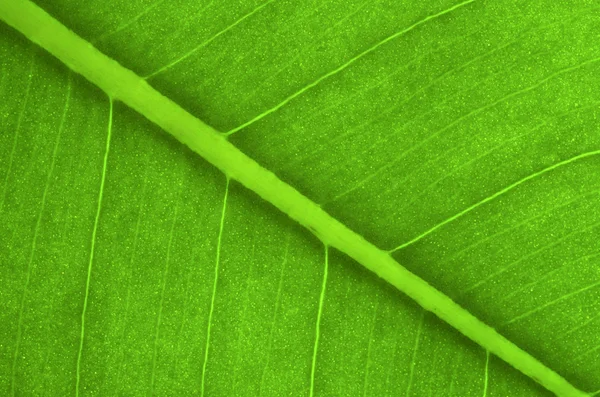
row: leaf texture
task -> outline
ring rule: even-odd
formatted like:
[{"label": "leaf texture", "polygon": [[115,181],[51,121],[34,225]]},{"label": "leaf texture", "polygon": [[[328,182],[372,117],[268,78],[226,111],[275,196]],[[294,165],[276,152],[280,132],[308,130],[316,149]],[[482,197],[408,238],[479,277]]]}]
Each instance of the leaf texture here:
[{"label": "leaf texture", "polygon": [[[60,20],[206,122],[230,134],[230,141],[306,194],[339,219],[393,254],[395,258],[584,390],[600,390],[600,294],[599,240],[600,137],[598,125],[600,81],[599,10],[594,2],[445,2],[321,2],[298,4],[278,0],[263,2],[75,2],[37,2]],[[355,395],[460,396],[547,395],[544,390],[472,343],[406,298],[335,251],[324,252],[320,242],[178,144],[140,116],[105,95],[6,26],[1,24],[0,131],[0,243],[2,316],[0,390],[6,395]]]}]

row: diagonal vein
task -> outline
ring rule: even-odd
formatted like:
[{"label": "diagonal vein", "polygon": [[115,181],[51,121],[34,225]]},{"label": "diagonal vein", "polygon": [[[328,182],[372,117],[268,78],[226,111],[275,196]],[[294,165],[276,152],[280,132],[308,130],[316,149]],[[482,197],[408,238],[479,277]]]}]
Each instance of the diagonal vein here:
[{"label": "diagonal vein", "polygon": [[268,0],[240,18],[208,39],[203,42],[176,59],[144,77],[145,79],[149,79],[167,70],[188,58],[199,50],[204,47],[242,22],[246,19],[250,17],[275,0]]},{"label": "diagonal vein", "polygon": [[6,195],[8,184],[9,177],[11,172],[12,166],[14,160],[14,156],[19,138],[23,116],[27,107],[29,99],[31,85],[33,78],[33,73],[35,56],[35,52],[32,52],[32,57],[30,61],[30,66],[23,104],[19,112],[16,128],[10,155],[9,154],[8,166],[4,180],[2,196],[2,201],[0,201],[0,211],[2,211]]},{"label": "diagonal vein", "polygon": [[150,393],[153,397],[155,389],[155,383],[159,340],[163,309],[168,275],[169,275],[171,251],[174,233],[178,215],[179,205],[182,199],[181,188],[184,184],[180,182],[179,197],[176,202],[167,245],[167,251],[165,263],[165,268],[163,272],[161,291],[158,312],[156,321],[152,361],[152,365],[150,387]]},{"label": "diagonal vein", "polygon": [[33,262],[37,244],[42,218],[44,212],[47,195],[54,170],[56,157],[62,134],[64,129],[64,125],[69,106],[71,94],[71,77],[69,73],[67,85],[67,91],[65,103],[53,152],[51,162],[42,197],[40,208],[36,222],[28,264],[26,280],[21,299],[19,313],[17,323],[17,335],[15,345],[15,349],[13,357],[11,383],[11,393],[14,397],[15,391],[16,369],[22,335],[22,324],[24,311],[25,301],[29,286],[33,269]]},{"label": "diagonal vein", "polygon": [[[143,79],[100,52],[89,43],[78,36],[33,3],[27,0],[0,1],[0,18],[51,53],[76,72],[81,74],[105,91],[112,98],[120,100],[165,130],[224,173],[229,183],[229,178],[235,179],[315,234],[326,246],[340,250],[414,300],[425,309],[432,312],[470,339],[497,356],[559,396],[570,397],[581,397],[590,395],[576,388],[556,372],[510,341],[422,279],[409,271],[393,259],[390,254],[375,246],[328,214],[322,208],[235,147],[222,135],[155,90]],[[208,332],[202,375],[202,391],[204,391],[204,379],[209,347]],[[213,289],[211,314],[214,308],[215,283]],[[80,342],[80,357],[83,337]],[[88,268],[88,286],[90,272]],[[211,318],[209,314],[209,332]],[[218,254],[216,267],[218,271]]]},{"label": "diagonal vein", "polygon": [[476,0],[467,0],[435,14],[430,15],[422,19],[408,27],[401,30],[385,38],[347,61],[335,69],[325,74],[311,83],[305,86],[276,105],[237,127],[234,128],[224,134],[228,136],[256,122],[281,108],[291,101],[330,77],[337,74],[347,68],[358,60],[371,53],[380,47],[393,40],[413,30],[419,26],[424,24],[431,20],[438,18],[475,1]]},{"label": "diagonal vein", "polygon": [[587,291],[596,287],[600,286],[600,282],[596,282],[592,284],[574,291],[568,293],[562,296],[544,304],[528,311],[513,318],[503,323],[502,325],[505,326],[523,319],[547,308],[570,298],[583,292]]},{"label": "diagonal vein", "polygon": [[280,305],[284,275],[284,273],[287,263],[288,259],[290,236],[288,235],[282,262],[281,267],[276,298],[275,303],[268,340],[268,345],[266,349],[267,353],[266,361],[263,368],[259,389],[258,395],[262,397],[262,390],[270,359],[272,351],[273,342],[274,336],[274,332],[277,321],[277,317]]},{"label": "diagonal vein", "polygon": [[380,300],[377,298],[375,307],[373,311],[373,315],[371,328],[369,334],[367,350],[367,357],[365,361],[365,367],[363,383],[363,397],[368,396],[367,391],[369,372],[371,361],[371,354],[373,338],[373,334],[377,323],[377,314]]},{"label": "diagonal vein", "polygon": [[414,345],[413,352],[411,360],[409,377],[406,392],[404,396],[409,397],[411,391],[415,365],[416,367],[416,359],[419,347],[420,340],[422,332],[422,329],[424,321],[425,311],[422,311],[420,318]]},{"label": "diagonal vein", "polygon": [[318,306],[318,310],[317,314],[315,330],[315,341],[313,347],[313,352],[311,368],[310,387],[310,391],[309,395],[312,397],[315,395],[314,391],[314,387],[316,368],[319,341],[320,337],[320,327],[323,311],[324,302],[325,296],[328,273],[328,255],[329,247],[325,244],[324,267],[323,278],[322,283]]},{"label": "diagonal vein", "polygon": [[600,150],[594,150],[596,151],[585,152],[554,164],[527,176],[509,185],[497,192],[485,198],[454,215],[439,223],[419,235],[389,251],[391,253],[406,247],[420,240],[438,229],[483,205],[507,193],[522,184],[545,174],[556,169],[583,159],[595,156],[600,155]]},{"label": "diagonal vein", "polygon": [[218,279],[220,260],[221,247],[227,203],[227,200],[229,192],[230,179],[227,177],[223,202],[218,235],[216,251],[215,268],[214,273],[213,286],[210,307],[207,325],[207,333],[201,377],[201,396],[204,396],[205,388],[205,378],[207,365],[209,354],[210,341],[212,321],[214,310]]},{"label": "diagonal vein", "polygon": [[103,161],[102,171],[100,185],[97,201],[97,207],[92,232],[90,252],[88,264],[85,288],[85,292],[82,312],[81,317],[81,325],[79,346],[76,364],[76,396],[79,396],[81,375],[81,363],[83,350],[83,346],[85,334],[85,322],[88,302],[91,277],[97,233],[102,204],[103,194],[105,183],[109,151],[112,132],[113,110],[113,100],[109,97],[109,116],[105,151]]},{"label": "diagonal vein", "polygon": [[486,351],[486,358],[484,374],[484,382],[483,393],[483,397],[487,397],[488,390],[489,376],[489,366],[490,356],[489,351]]}]

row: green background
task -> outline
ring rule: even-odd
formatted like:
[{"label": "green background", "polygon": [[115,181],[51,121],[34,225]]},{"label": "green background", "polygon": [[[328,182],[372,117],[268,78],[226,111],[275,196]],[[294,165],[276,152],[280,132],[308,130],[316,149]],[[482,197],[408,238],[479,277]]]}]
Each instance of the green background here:
[{"label": "green background", "polygon": [[[600,157],[594,154],[547,172],[541,171],[582,154],[600,150],[600,5],[595,1],[476,1],[454,8],[458,2],[444,1],[102,1],[44,0],[36,3],[112,58],[147,79],[151,85],[218,130],[226,132],[253,121],[229,137],[234,144],[379,247],[390,250],[425,233],[424,237],[393,253],[395,258],[583,390],[600,391]],[[116,102],[109,127],[109,98],[7,25],[0,23],[0,395],[73,395],[78,376],[81,395],[200,395],[205,356],[204,396],[309,396],[314,365],[314,396],[542,396],[548,392],[485,351],[338,252],[330,250],[327,265],[320,241],[235,182],[230,183],[224,219],[225,176],[133,111]],[[314,352],[325,265],[328,269],[316,358]],[[84,300],[87,304],[79,374],[77,370]],[[418,23],[412,29],[378,46],[382,41]],[[111,132],[107,162],[103,168],[109,128]],[[213,288],[214,310],[207,342]]]}]

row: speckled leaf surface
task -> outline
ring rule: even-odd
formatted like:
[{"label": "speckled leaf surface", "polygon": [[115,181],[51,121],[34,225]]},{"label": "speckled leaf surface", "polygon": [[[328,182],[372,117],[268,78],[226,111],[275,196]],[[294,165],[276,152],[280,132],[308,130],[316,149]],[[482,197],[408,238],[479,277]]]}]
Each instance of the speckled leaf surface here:
[{"label": "speckled leaf surface", "polygon": [[[154,87],[218,130],[231,133],[230,141],[376,245],[392,252],[395,258],[584,391],[600,392],[600,9],[596,1],[334,1],[43,1],[36,3],[109,56],[146,79]],[[0,395],[163,396],[545,396],[549,393],[341,254],[325,248],[313,235],[225,176],[135,112],[105,94],[6,25],[0,27]]]}]

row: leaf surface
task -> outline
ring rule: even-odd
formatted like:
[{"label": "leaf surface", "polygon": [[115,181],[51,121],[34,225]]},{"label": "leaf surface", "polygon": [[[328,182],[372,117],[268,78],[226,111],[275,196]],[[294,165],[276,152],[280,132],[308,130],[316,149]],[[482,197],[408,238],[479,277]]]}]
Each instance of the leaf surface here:
[{"label": "leaf surface", "polygon": [[[585,391],[600,390],[600,290],[599,243],[600,135],[598,125],[600,76],[599,11],[593,1],[571,5],[513,1],[456,3],[338,2],[295,4],[281,1],[184,3],[154,2],[82,2],[66,1],[37,3],[68,26],[206,122],[229,135],[234,144],[382,248],[392,250],[395,258]],[[469,341],[387,285],[333,250],[327,253],[311,235],[211,167],[133,111],[115,102],[5,25],[1,25],[0,130],[0,258],[2,265],[1,389],[3,394],[203,395],[547,395],[543,389]]]}]

